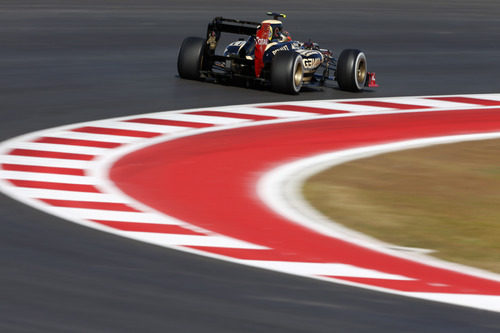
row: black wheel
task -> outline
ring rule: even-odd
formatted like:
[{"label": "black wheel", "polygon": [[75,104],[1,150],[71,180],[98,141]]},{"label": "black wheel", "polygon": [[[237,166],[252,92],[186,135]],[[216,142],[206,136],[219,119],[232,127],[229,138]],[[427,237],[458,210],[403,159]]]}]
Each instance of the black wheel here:
[{"label": "black wheel", "polygon": [[203,66],[203,62],[205,51],[206,42],[203,38],[195,37],[189,37],[183,40],[178,56],[177,64],[178,72],[181,78],[196,80],[200,79],[200,71]]},{"label": "black wheel", "polygon": [[302,86],[304,70],[303,72],[302,56],[292,51],[280,51],[273,58],[271,68],[271,85],[273,90],[277,92],[292,94],[298,94]]},{"label": "black wheel", "polygon": [[336,79],[341,89],[355,92],[363,90],[368,76],[367,67],[367,62],[365,54],[362,51],[354,49],[347,49],[342,51],[338,59],[336,71]]}]

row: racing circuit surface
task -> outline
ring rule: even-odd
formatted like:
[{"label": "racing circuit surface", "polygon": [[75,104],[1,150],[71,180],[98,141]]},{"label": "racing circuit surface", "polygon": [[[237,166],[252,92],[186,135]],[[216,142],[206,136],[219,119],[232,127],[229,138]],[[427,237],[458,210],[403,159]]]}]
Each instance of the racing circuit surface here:
[{"label": "racing circuit surface", "polygon": [[[280,9],[288,14],[287,27],[293,37],[301,41],[311,37],[322,44],[340,49],[355,46],[366,49],[371,70],[376,71],[381,87],[376,91],[353,95],[336,90],[310,91],[291,97],[264,91],[186,81],[176,78],[175,58],[181,41],[185,36],[203,34],[206,22],[215,15],[256,19],[269,9],[267,2],[240,2],[229,9],[220,2],[190,2],[188,10],[185,2],[90,2],[62,1],[37,5],[21,2],[0,5],[1,26],[0,83],[1,140],[32,131],[69,123],[164,110],[257,102],[388,96],[498,92],[497,81],[500,70],[495,64],[500,58],[498,8],[490,2],[423,4],[411,2],[395,7],[392,1],[382,1],[376,6],[367,1],[337,2],[335,9],[328,1],[311,4],[305,9],[302,2],[289,2]],[[256,332],[405,331],[492,331],[499,328],[500,316],[494,313],[405,298],[245,267],[156,247],[77,226],[35,210],[2,196],[0,202],[2,214],[0,236],[2,269],[0,327],[1,331],[151,331]],[[328,24],[340,30],[324,29]]]}]

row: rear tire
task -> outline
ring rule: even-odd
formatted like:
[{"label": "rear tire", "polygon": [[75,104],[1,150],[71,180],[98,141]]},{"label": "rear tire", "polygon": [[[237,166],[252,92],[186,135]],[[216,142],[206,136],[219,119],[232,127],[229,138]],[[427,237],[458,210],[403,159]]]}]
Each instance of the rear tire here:
[{"label": "rear tire", "polygon": [[302,57],[298,54],[292,51],[280,51],[273,58],[271,68],[271,85],[273,90],[277,92],[291,94],[298,94],[302,86],[304,70],[303,71]]},{"label": "rear tire", "polygon": [[338,59],[336,73],[336,79],[339,85],[340,89],[350,91],[357,92],[363,90],[367,80],[368,75],[367,66],[367,62],[365,54],[362,51],[354,49],[347,49],[342,51]]},{"label": "rear tire", "polygon": [[200,72],[203,67],[203,63],[205,52],[206,42],[203,38],[195,37],[189,37],[183,40],[178,56],[177,65],[179,76],[186,79],[199,80],[201,76]]}]

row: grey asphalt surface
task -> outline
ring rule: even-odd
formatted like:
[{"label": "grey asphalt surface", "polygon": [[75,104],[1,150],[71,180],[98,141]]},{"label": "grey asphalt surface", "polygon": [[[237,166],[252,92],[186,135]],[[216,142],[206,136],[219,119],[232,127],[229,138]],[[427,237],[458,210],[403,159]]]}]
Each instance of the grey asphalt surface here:
[{"label": "grey asphalt surface", "polygon": [[[36,130],[75,122],[157,111],[231,104],[295,100],[465,93],[492,93],[500,91],[500,5],[495,1],[325,1],[201,1],[107,0],[21,1],[0,1],[0,140]],[[249,268],[148,245],[84,228],[37,211],[0,194],[0,332],[414,332],[430,331],[449,332],[500,332],[500,314],[411,299]],[[203,36],[209,19],[217,15],[259,21],[268,9],[288,13],[286,25],[294,40],[312,39],[335,50],[356,47],[366,50],[370,70],[376,71],[381,88],[359,94],[348,93],[335,89],[310,90],[298,96],[279,95],[268,91],[181,80],[176,75],[176,56],[183,37]]]}]

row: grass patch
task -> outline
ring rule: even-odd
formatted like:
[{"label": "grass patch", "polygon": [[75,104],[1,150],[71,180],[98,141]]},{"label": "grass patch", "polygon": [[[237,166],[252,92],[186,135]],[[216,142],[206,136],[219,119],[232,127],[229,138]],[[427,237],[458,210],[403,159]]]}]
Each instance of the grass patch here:
[{"label": "grass patch", "polygon": [[500,139],[441,145],[380,155],[376,157],[354,161],[327,170],[312,177],[304,184],[303,196],[318,210],[336,222],[389,243],[404,246],[432,249],[436,251],[434,255],[439,258],[500,273]]}]

